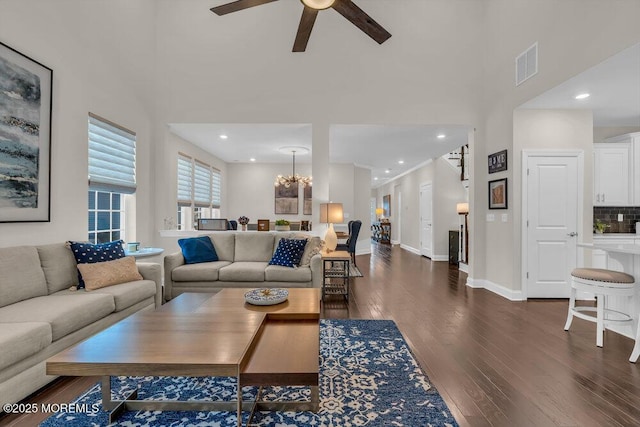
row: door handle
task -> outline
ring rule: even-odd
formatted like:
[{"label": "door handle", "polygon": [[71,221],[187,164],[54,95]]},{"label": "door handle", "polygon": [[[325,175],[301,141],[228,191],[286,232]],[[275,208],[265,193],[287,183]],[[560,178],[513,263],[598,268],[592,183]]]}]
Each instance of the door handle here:
[{"label": "door handle", "polygon": [[576,232],[570,232],[572,233],[568,233],[567,236],[572,237],[574,237],[578,235],[578,233]]}]

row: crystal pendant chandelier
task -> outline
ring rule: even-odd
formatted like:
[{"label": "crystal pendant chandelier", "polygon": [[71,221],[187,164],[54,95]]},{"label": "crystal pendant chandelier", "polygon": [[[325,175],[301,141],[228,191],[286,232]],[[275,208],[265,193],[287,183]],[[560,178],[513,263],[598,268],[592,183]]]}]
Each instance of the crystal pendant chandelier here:
[{"label": "crystal pendant chandelier", "polygon": [[304,187],[312,185],[312,176],[303,176],[296,174],[295,169],[295,157],[296,149],[291,150],[293,157],[293,163],[292,174],[287,176],[279,175],[276,178],[274,185],[275,187],[284,186],[285,188],[289,188],[293,185],[301,185],[304,189]]}]

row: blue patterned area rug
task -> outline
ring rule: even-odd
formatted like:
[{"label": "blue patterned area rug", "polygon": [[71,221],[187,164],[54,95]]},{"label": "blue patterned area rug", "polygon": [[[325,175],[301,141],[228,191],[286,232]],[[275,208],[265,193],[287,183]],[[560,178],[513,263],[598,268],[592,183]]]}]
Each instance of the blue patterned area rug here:
[{"label": "blue patterned area rug", "polygon": [[[438,392],[430,385],[428,379],[412,356],[407,344],[393,321],[379,320],[321,320],[320,339],[320,408],[318,412],[257,412],[252,419],[252,426],[289,427],[396,426],[421,427],[458,425]],[[112,379],[112,393],[119,399],[138,385],[138,399],[223,400],[235,400],[236,378],[138,377],[119,377]],[[155,426],[237,426],[236,413],[218,411],[214,412],[128,411],[113,425],[132,427]],[[108,414],[101,409],[94,411],[62,412],[54,414],[42,423],[42,427],[83,426],[108,426]],[[273,387],[263,390],[265,400],[308,400],[310,393],[307,387]],[[96,384],[72,403],[71,408],[98,408],[101,400],[100,384]],[[256,389],[249,387],[242,389],[246,399],[255,398]],[[249,413],[245,411],[242,425],[246,425]]]}]

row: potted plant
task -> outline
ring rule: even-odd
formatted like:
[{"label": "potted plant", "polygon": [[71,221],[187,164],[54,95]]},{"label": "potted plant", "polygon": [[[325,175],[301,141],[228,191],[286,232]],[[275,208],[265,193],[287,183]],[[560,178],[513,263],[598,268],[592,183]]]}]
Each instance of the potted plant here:
[{"label": "potted plant", "polygon": [[610,225],[605,223],[598,219],[596,219],[594,225],[594,230],[596,234],[603,234],[606,229],[610,227]]},{"label": "potted plant", "polygon": [[238,222],[241,226],[242,231],[246,231],[247,229],[247,225],[249,222],[250,221],[248,217],[244,216],[242,216],[238,218]]},{"label": "potted plant", "polygon": [[275,221],[275,230],[278,231],[290,231],[290,223],[288,220],[280,219]]}]

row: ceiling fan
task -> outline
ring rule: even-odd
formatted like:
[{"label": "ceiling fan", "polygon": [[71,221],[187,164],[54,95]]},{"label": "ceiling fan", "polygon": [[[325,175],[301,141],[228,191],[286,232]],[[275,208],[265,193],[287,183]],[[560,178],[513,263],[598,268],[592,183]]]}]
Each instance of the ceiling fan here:
[{"label": "ceiling fan", "polygon": [[[311,34],[312,29],[319,11],[330,8],[334,9],[375,41],[380,44],[390,38],[391,34],[361,9],[350,0],[301,0],[304,6],[304,9],[300,21],[293,47],[293,52],[304,52]],[[278,0],[238,0],[236,1],[212,8],[210,10],[220,16],[230,13],[272,2]]]}]

